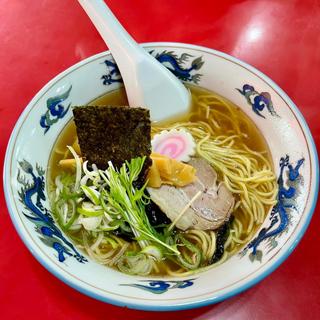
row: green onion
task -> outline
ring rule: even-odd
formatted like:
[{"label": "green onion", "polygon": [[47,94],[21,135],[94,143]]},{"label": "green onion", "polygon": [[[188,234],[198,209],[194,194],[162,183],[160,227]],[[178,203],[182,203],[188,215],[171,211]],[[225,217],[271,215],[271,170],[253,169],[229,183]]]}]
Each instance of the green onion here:
[{"label": "green onion", "polygon": [[91,210],[85,209],[82,207],[78,207],[77,210],[78,213],[83,215],[86,216],[91,217],[95,217],[100,216],[104,214],[104,211],[102,210]]},{"label": "green onion", "polygon": [[76,152],[74,150],[71,146],[67,146],[67,147],[73,156],[75,160],[76,164],[76,177],[74,186],[74,190],[77,191],[79,190],[81,177],[82,172],[82,168],[80,159]]},{"label": "green onion", "polygon": [[116,249],[119,245],[119,243],[110,237],[105,236],[102,242],[104,243],[108,243],[113,247],[111,248]]},{"label": "green onion", "polygon": [[100,203],[100,193],[97,191],[85,185],[82,185],[81,188],[87,197],[88,198],[96,205],[99,205]]},{"label": "green onion", "polygon": [[152,245],[148,245],[150,246],[145,247],[141,252],[153,257],[158,261],[160,261],[163,255],[162,251],[159,248],[159,247]]},{"label": "green onion", "polygon": [[98,229],[102,231],[110,231],[115,230],[119,228],[119,223],[118,225],[110,226],[99,226]]},{"label": "green onion", "polygon": [[185,246],[182,248],[186,249],[185,248],[189,250],[189,252],[182,252],[177,258],[178,261],[181,265],[189,270],[197,269],[199,266],[201,262],[202,255],[200,249],[190,242],[184,238],[182,234],[178,234],[176,237],[176,241],[181,241],[181,243]]},{"label": "green onion", "polygon": [[119,261],[117,265],[120,271],[129,274],[148,275],[151,271],[152,270],[153,262],[151,258],[146,255],[142,253],[137,253],[139,254],[133,253],[131,254],[127,253],[119,259]]},{"label": "green onion", "polygon": [[64,230],[69,230],[77,218],[78,214],[76,210],[76,205],[75,200],[71,199],[66,200],[62,197],[62,193],[60,193],[60,198],[57,199],[54,203],[53,208],[53,212],[57,218],[60,224]]},{"label": "green onion", "polygon": [[72,214],[68,222],[64,225],[63,226],[65,230],[67,230],[71,227],[78,216],[76,209],[76,206],[74,201],[73,200],[69,200],[69,203],[71,203],[72,209]]}]

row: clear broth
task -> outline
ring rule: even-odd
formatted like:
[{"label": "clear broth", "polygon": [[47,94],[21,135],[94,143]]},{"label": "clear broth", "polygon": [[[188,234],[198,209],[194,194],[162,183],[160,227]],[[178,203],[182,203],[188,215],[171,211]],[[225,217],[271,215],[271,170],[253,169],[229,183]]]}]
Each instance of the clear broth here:
[{"label": "clear broth", "polygon": [[[61,133],[55,143],[50,156],[48,171],[50,181],[54,181],[55,178],[60,170],[61,170],[58,164],[61,159],[63,159],[64,153],[67,145],[72,145],[75,140],[76,134],[76,128],[73,120],[70,120]],[[246,119],[251,125],[251,131],[245,139],[247,146],[258,152],[267,151],[267,156],[268,160],[271,160],[270,152],[267,143],[259,130],[251,119],[237,106],[231,102],[230,103],[233,109],[234,114]],[[89,103],[88,105],[94,105],[99,106],[106,105],[121,106],[128,105],[128,102],[124,88],[122,86],[121,88],[107,93]],[[193,86],[188,86],[191,92],[193,99],[193,101],[190,112],[194,112],[197,107],[195,99],[196,96],[202,94],[209,94],[212,92],[205,89]],[[157,125],[166,125],[178,121],[182,121],[186,120],[186,117],[175,118],[169,119],[166,122],[154,124]],[[226,132],[232,127],[228,127],[228,122],[223,127]],[[205,119],[194,117],[193,120],[207,121]]]},{"label": "clear broth", "polygon": [[[48,169],[48,177],[51,184],[59,173],[60,175],[61,169],[59,166],[59,161],[65,157],[66,152],[68,152],[66,146],[73,144],[76,138],[76,128],[73,120],[70,120],[69,122],[62,131],[55,143],[51,153]],[[237,106],[229,101],[232,108],[232,112],[239,117],[245,118],[250,128],[250,132],[246,132],[248,136],[244,137],[246,145],[255,151],[267,151],[267,157],[271,164],[272,163],[268,146],[265,140],[260,132],[251,119]],[[128,103],[124,88],[121,88],[108,93],[92,101],[87,105],[108,105],[119,106],[128,105]],[[196,111],[197,107],[198,109],[196,96],[213,93],[205,89],[193,86],[188,86],[192,94],[193,100],[192,107],[190,112]],[[152,276],[167,275],[167,269],[166,265],[170,265],[171,269],[178,269],[179,267],[173,262],[167,261],[158,263],[159,272],[155,274],[151,274]],[[170,119],[164,123],[157,123],[152,125],[159,126],[167,125],[174,122],[188,120],[186,119],[190,116]],[[69,235],[76,243],[79,238],[79,232],[69,232]],[[226,121],[226,124],[222,124],[223,130],[226,132],[231,129]],[[199,120],[207,122],[206,118],[198,118],[194,116],[191,121]],[[265,209],[267,214],[269,209],[266,205]],[[246,128],[241,128],[241,130],[246,131]],[[239,249],[242,247],[239,244]]]}]

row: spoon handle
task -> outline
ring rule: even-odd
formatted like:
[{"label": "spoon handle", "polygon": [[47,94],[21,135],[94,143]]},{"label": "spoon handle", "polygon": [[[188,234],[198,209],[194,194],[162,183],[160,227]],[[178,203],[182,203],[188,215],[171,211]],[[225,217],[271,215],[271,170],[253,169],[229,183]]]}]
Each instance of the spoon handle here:
[{"label": "spoon handle", "polygon": [[[123,27],[103,0],[78,0],[78,1],[93,23],[101,36],[105,42],[108,46],[115,60],[117,61],[118,65],[122,65],[124,63],[128,63],[128,59],[136,59],[135,55],[140,54],[143,50],[133,39],[129,34]],[[130,51],[130,57],[127,55]]]}]

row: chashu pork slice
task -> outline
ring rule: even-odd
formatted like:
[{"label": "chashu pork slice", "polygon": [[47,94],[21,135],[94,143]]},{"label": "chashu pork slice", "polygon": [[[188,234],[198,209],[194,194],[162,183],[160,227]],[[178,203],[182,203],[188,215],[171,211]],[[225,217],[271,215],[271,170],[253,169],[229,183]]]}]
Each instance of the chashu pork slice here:
[{"label": "chashu pork slice", "polygon": [[196,181],[184,187],[176,187],[168,185],[163,185],[159,188],[147,188],[153,202],[155,202],[172,222],[177,217],[188,204],[193,197],[201,190],[201,193],[182,216],[176,224],[177,228],[184,230],[191,229],[212,230],[216,229],[225,223],[229,218],[234,205],[234,198],[231,192],[228,190],[223,182],[217,183],[217,174],[211,166],[206,160],[199,158],[192,158],[189,164],[196,168]]}]

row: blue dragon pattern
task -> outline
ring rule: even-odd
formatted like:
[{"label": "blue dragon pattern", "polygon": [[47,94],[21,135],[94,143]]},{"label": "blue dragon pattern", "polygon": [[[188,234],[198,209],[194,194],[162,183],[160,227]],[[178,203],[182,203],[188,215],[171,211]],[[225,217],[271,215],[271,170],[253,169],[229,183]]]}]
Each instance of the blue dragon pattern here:
[{"label": "blue dragon pattern", "polygon": [[117,64],[110,60],[105,60],[104,63],[106,65],[107,69],[107,74],[104,75],[100,78],[103,80],[103,84],[106,85],[110,85],[113,83],[122,83],[123,81],[118,67]]},{"label": "blue dragon pattern", "polygon": [[[148,52],[152,55],[178,78],[183,81],[188,82],[192,82],[196,84],[200,81],[201,74],[197,73],[191,74],[195,71],[199,70],[203,66],[204,62],[201,56],[193,59],[189,67],[184,66],[189,60],[193,56],[187,53],[183,53],[179,56],[172,51],[164,51],[160,53],[154,53],[154,50]],[[123,82],[121,76],[120,72],[117,66],[113,61],[109,60],[105,60],[104,63],[107,68],[107,73],[101,77],[104,85],[110,85],[113,83],[119,83]]]},{"label": "blue dragon pattern", "polygon": [[277,203],[273,208],[270,217],[270,225],[262,229],[257,236],[257,237],[252,240],[240,254],[241,256],[245,256],[248,251],[251,250],[249,258],[252,262],[256,260],[261,261],[263,253],[258,248],[262,242],[267,241],[269,252],[278,245],[277,239],[283,233],[288,231],[288,227],[292,218],[291,214],[292,210],[297,210],[295,204],[295,200],[298,195],[298,189],[303,177],[299,173],[300,168],[304,162],[304,158],[302,158],[294,165],[289,162],[289,156],[287,155],[280,159],[280,173],[277,182],[279,187],[277,199]]},{"label": "blue dragon pattern", "polygon": [[267,92],[260,92],[262,93],[257,92],[253,86],[246,84],[244,84],[242,89],[235,89],[237,90],[245,97],[248,103],[252,108],[253,111],[259,116],[263,118],[265,118],[265,117],[262,113],[265,107],[268,111],[272,116],[279,117],[275,110],[274,109],[273,104],[271,99],[271,95]]},{"label": "blue dragon pattern", "polygon": [[36,175],[31,164],[25,160],[19,162],[21,169],[32,178],[31,182],[27,179],[25,175],[22,175],[20,169],[18,169],[17,181],[21,184],[21,188],[18,193],[20,201],[29,212],[29,214],[23,213],[27,218],[35,224],[36,231],[40,234],[40,238],[43,243],[53,248],[58,255],[58,260],[61,262],[65,261],[66,256],[74,257],[78,261],[82,263],[86,262],[88,260],[78,252],[70,241],[68,241],[57,227],[49,211],[42,205],[42,201],[46,201],[46,197],[44,191],[45,184],[44,179],[44,174],[45,172],[40,166],[36,165]]},{"label": "blue dragon pattern", "polygon": [[139,281],[148,284],[120,284],[123,286],[128,286],[138,288],[149,292],[155,294],[161,294],[166,292],[170,289],[183,289],[189,287],[193,285],[195,279],[191,279],[187,280],[175,281],[151,280],[143,280]]},{"label": "blue dragon pattern", "polygon": [[66,108],[62,103],[69,97],[70,91],[71,93],[72,86],[71,86],[63,93],[50,98],[46,100],[47,111],[41,116],[40,121],[40,126],[45,129],[44,130],[44,134],[46,134],[53,124],[57,122],[58,120],[63,118],[67,113],[70,108],[70,103]]}]

